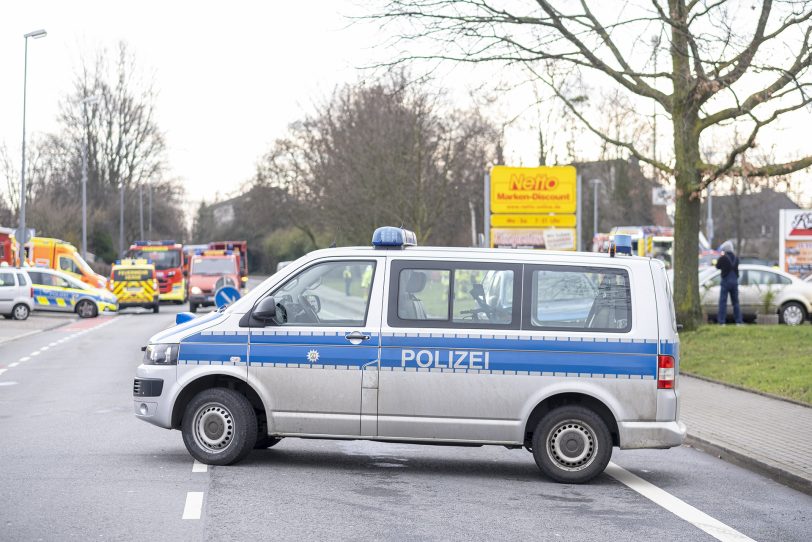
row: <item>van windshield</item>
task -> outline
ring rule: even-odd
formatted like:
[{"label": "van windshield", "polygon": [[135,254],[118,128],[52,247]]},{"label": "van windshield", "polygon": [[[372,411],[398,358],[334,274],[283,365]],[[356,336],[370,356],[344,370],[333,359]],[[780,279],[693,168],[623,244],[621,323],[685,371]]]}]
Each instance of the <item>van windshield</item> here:
[{"label": "van windshield", "polygon": [[171,269],[180,267],[181,258],[180,255],[180,250],[156,250],[134,249],[129,251],[128,258],[139,259],[147,259],[152,261],[155,265],[156,269],[161,270]]},{"label": "van windshield", "polygon": [[235,259],[232,257],[214,258],[210,257],[202,258],[193,258],[191,274],[200,275],[212,275],[237,274],[236,271]]}]

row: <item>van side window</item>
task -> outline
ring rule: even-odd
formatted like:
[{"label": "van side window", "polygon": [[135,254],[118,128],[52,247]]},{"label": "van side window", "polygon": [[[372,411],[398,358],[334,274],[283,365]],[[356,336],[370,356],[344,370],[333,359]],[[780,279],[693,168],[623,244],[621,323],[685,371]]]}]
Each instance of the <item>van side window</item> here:
[{"label": "van side window", "polygon": [[15,286],[15,274],[8,272],[2,272],[0,275],[0,287]]},{"label": "van side window", "polygon": [[59,259],[59,266],[60,270],[69,272],[77,274],[82,274],[81,271],[73,260],[69,257],[61,256]]},{"label": "van side window", "polygon": [[363,326],[366,320],[375,268],[374,261],[333,261],[314,265],[296,274],[272,294],[277,305],[276,325],[319,326]]},{"label": "van side window", "polygon": [[394,327],[433,327],[466,328],[473,327],[519,329],[519,316],[514,314],[514,305],[519,306],[515,297],[520,289],[514,289],[514,282],[521,274],[521,266],[514,264],[455,262],[395,261],[392,265],[392,275],[389,297],[389,324]]},{"label": "van side window", "polygon": [[631,310],[631,299],[628,272],[619,269],[563,266],[533,266],[527,276],[530,284],[526,286],[531,290],[530,306],[526,313],[529,318],[529,327],[538,329],[557,330],[616,332],[628,332],[631,328],[632,317]]},{"label": "van side window", "polygon": [[398,317],[405,320],[448,320],[448,306],[450,282],[450,271],[433,269],[405,269],[400,272],[398,290],[398,301],[397,305]]}]

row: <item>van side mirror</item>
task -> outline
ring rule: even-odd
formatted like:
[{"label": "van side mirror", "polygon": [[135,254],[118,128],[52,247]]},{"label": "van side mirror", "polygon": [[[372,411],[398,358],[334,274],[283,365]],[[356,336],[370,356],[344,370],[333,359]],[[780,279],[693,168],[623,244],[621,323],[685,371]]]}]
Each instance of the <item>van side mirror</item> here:
[{"label": "van side mirror", "polygon": [[253,318],[263,321],[270,321],[276,316],[277,310],[275,299],[271,296],[269,296],[261,300],[257,306],[254,309],[252,313]]}]

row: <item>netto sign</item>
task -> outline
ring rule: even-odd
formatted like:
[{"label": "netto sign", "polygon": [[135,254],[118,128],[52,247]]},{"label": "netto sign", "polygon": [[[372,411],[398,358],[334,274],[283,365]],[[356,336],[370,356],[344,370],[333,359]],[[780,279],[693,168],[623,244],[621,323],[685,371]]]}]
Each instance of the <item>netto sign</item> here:
[{"label": "netto sign", "polygon": [[490,179],[490,210],[492,214],[513,213],[576,213],[576,198],[577,188],[576,171],[573,166],[555,166],[532,168],[516,168],[504,166],[496,166],[492,168]]}]

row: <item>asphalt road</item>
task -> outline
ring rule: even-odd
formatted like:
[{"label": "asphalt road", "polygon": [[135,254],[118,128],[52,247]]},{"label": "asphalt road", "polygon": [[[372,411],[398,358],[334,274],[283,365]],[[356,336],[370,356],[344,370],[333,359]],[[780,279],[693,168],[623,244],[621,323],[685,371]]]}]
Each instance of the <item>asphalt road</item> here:
[{"label": "asphalt road", "polygon": [[454,540],[528,539],[541,540],[715,540],[697,525],[733,541],[739,534],[757,540],[807,541],[812,539],[812,498],[688,447],[662,451],[614,451],[613,461],[618,467],[585,486],[555,484],[542,477],[528,452],[495,447],[469,448],[287,439],[272,449],[254,452],[244,463],[230,467],[195,467],[177,431],[166,431],[137,420],[132,413],[132,378],[148,336],[171,325],[179,307],[163,306],[160,314],[125,314],[82,321],[0,345],[0,417],[0,540],[160,540],[339,539]]}]

